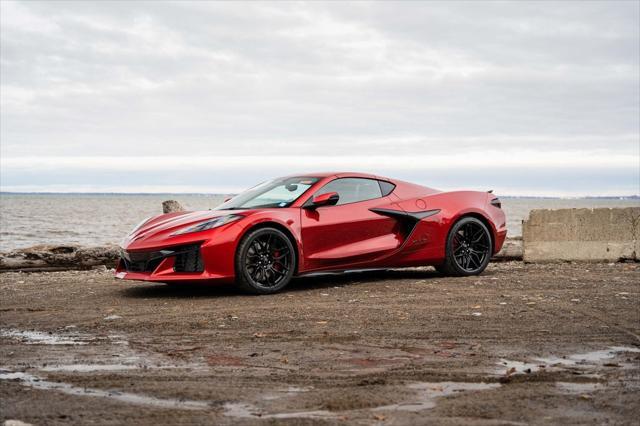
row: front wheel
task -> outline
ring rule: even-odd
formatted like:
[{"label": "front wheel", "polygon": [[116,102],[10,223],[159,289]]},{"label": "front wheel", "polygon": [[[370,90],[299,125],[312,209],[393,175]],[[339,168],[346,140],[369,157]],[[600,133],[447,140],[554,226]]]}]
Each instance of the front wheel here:
[{"label": "front wheel", "polygon": [[492,253],[492,237],[486,225],[476,218],[472,217],[466,217],[461,219],[453,225],[449,233],[446,244],[446,255],[444,263],[435,268],[440,272],[447,275],[462,276],[477,275],[484,271],[490,260]]},{"label": "front wheel", "polygon": [[296,253],[290,239],[281,231],[274,228],[261,228],[250,232],[244,236],[237,249],[235,263],[237,284],[245,291],[256,294],[269,294],[277,292],[288,284],[293,275],[296,262]]}]

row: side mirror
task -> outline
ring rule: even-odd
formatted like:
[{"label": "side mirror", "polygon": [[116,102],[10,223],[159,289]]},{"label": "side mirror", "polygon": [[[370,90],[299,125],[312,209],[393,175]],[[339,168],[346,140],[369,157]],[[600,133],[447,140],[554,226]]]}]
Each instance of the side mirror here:
[{"label": "side mirror", "polygon": [[339,199],[339,194],[336,192],[330,192],[315,196],[311,201],[311,203],[304,207],[310,209],[314,209],[321,206],[325,206],[334,205],[338,203]]}]

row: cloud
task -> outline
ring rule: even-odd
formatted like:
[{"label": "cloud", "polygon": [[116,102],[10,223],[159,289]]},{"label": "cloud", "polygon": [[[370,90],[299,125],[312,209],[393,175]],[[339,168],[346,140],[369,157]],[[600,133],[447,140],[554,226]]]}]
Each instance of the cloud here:
[{"label": "cloud", "polygon": [[[312,170],[328,166],[350,169],[369,167],[402,174],[406,156],[438,160],[443,173],[449,173],[463,157],[483,176],[492,176],[492,187],[504,184],[505,176],[492,172],[518,166],[522,158],[537,159],[507,182],[514,192],[559,193],[637,193],[640,134],[640,12],[638,2],[481,2],[326,3],[212,2],[1,2],[0,154],[3,160],[2,188],[42,188],[54,181],[68,189],[75,186],[114,187],[104,174],[89,171],[81,178],[64,170],[65,159],[76,165],[90,157],[115,173],[113,156],[137,163],[137,181],[130,186],[151,185],[158,176],[142,172],[157,165],[173,176],[180,166],[157,158],[245,158],[250,167],[233,166],[250,180],[262,178],[270,164],[280,164],[289,171],[293,165],[279,158],[328,158],[323,162],[301,162]],[[39,156],[60,159],[45,172],[24,175],[10,164]],[[563,187],[538,177],[553,160]],[[457,185],[475,186],[472,175],[447,179]],[[436,176],[412,168],[411,176],[423,182]],[[210,187],[193,175],[184,187]],[[586,176],[595,170],[602,174],[597,189]],[[394,167],[383,168],[377,162],[381,157]],[[614,173],[620,166],[620,158],[625,158],[624,173]]]}]

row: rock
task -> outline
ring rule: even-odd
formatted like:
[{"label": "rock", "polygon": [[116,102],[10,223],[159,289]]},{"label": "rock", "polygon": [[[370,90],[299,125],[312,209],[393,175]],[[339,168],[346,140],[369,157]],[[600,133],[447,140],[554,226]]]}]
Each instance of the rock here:
[{"label": "rock", "polygon": [[0,271],[25,271],[48,270],[83,269],[89,269],[95,266],[103,265],[106,267],[114,267],[119,257],[119,251],[118,247],[113,245],[94,247],[39,245],[27,248],[19,249],[4,253],[0,253]]},{"label": "rock", "polygon": [[116,262],[119,257],[119,247],[112,245],[108,246],[81,248],[77,250],[75,256],[82,266],[94,266],[98,265],[111,266],[115,266]]},{"label": "rock", "polygon": [[169,213],[185,211],[185,210],[181,204],[177,201],[173,200],[167,200],[162,203],[163,213],[165,214]]}]

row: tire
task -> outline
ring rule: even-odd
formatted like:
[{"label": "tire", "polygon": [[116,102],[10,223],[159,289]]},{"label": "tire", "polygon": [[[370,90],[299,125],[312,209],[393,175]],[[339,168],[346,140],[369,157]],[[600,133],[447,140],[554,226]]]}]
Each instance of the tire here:
[{"label": "tire", "polygon": [[493,253],[492,236],[485,224],[475,217],[465,217],[455,222],[447,236],[445,260],[443,264],[436,266],[437,271],[446,275],[455,276],[466,276],[477,275],[483,272],[486,268]]},{"label": "tire", "polygon": [[277,292],[286,286],[294,275],[296,263],[296,252],[293,245],[285,233],[275,228],[267,227],[251,231],[243,237],[237,249],[235,257],[236,282],[243,291],[254,294],[271,294]]}]

